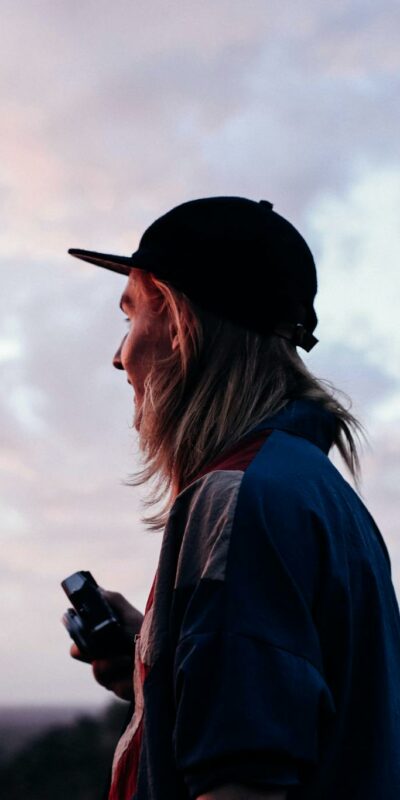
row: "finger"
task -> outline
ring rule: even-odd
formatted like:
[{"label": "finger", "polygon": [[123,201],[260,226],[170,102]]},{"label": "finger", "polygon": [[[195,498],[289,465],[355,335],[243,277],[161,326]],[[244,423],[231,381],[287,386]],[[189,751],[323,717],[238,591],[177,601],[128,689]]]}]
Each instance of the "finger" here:
[{"label": "finger", "polygon": [[127,600],[121,593],[107,590],[102,587],[98,587],[101,593],[110,604],[117,610],[125,611],[127,608],[131,609],[133,608]]},{"label": "finger", "polygon": [[91,663],[91,660],[81,652],[75,643],[73,643],[70,648],[70,654],[72,658],[82,661],[86,663]]},{"label": "finger", "polygon": [[131,605],[121,593],[107,590],[102,587],[99,587],[100,592],[114,610],[120,615],[121,619],[129,623],[135,630],[136,633],[139,629],[143,620],[143,614],[138,609]]},{"label": "finger", "polygon": [[134,701],[134,694],[133,685],[131,681],[129,682],[125,681],[121,681],[113,685],[110,690],[118,697],[123,700],[130,702]]},{"label": "finger", "polygon": [[133,657],[124,654],[122,655],[114,656],[111,658],[98,658],[92,660],[92,665],[97,673],[112,673],[119,674],[125,671],[131,673],[133,669]]},{"label": "finger", "polygon": [[95,659],[92,663],[92,670],[96,681],[106,688],[111,689],[113,685],[120,681],[131,683],[133,675],[133,669],[132,658],[125,656],[121,656],[111,659]]}]

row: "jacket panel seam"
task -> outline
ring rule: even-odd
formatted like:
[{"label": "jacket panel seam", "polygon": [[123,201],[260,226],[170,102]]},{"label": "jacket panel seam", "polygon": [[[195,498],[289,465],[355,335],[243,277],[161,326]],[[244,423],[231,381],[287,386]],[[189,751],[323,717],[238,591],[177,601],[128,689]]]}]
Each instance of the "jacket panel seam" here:
[{"label": "jacket panel seam", "polygon": [[259,641],[267,645],[283,652],[285,652],[294,657],[303,660],[316,670],[326,684],[326,678],[318,667],[306,657],[280,645],[278,645],[260,636],[250,634],[240,633],[233,631],[223,631],[213,630],[211,631],[203,631],[200,633],[189,633],[184,636],[178,641],[176,649],[184,642],[188,639],[201,636],[216,635],[220,633],[224,636],[239,637]]}]

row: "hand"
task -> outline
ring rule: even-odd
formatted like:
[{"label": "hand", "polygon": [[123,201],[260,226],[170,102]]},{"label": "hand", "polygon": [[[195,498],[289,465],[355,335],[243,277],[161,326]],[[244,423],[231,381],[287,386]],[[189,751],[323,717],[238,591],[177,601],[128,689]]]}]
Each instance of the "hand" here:
[{"label": "hand", "polygon": [[92,670],[95,680],[106,689],[112,692],[121,699],[131,702],[134,700],[133,683],[134,651],[134,637],[140,630],[143,619],[143,614],[129,603],[120,593],[99,588],[105,598],[117,613],[122,626],[132,641],[132,652],[128,655],[111,655],[106,658],[91,660],[83,655],[75,643],[70,646],[70,654],[74,659],[92,664]]}]

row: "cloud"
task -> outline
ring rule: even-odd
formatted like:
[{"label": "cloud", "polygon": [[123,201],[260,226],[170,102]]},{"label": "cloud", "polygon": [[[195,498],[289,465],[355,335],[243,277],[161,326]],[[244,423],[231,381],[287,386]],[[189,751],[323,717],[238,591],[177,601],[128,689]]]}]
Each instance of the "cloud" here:
[{"label": "cloud", "polygon": [[[4,252],[20,256],[51,254],[55,259],[66,249],[69,237],[87,239],[89,248],[103,230],[105,244],[133,249],[142,226],[173,203],[197,194],[227,192],[271,197],[288,214],[302,222],[309,201],[321,188],[339,190],[352,176],[353,163],[361,160],[391,163],[398,158],[398,71],[389,67],[398,56],[396,29],[398,10],[390,1],[375,9],[369,4],[339,3],[332,9],[315,2],[266,9],[262,0],[244,5],[239,2],[169,4],[153,2],[151,14],[144,3],[118,2],[118,14],[107,3],[87,1],[73,8],[62,3],[40,3],[41,13],[25,2],[23,23],[20,8],[7,2],[5,49],[2,55],[4,70],[4,136],[3,180],[7,221],[1,242]],[[29,54],[29,61],[16,64],[14,43],[18,32],[19,49]]]},{"label": "cloud", "polygon": [[[100,703],[101,690],[68,659],[67,640],[58,620],[66,605],[58,581],[77,568],[91,569],[105,587],[121,591],[143,611],[155,569],[162,536],[149,536],[140,525],[140,493],[120,484],[138,466],[131,389],[110,363],[124,331],[118,303],[125,279],[70,258],[65,251],[73,246],[123,253],[133,252],[146,225],[173,205],[196,196],[239,194],[268,199],[304,233],[317,257],[319,275],[317,347],[304,357],[311,370],[350,394],[354,411],[368,427],[373,449],[364,451],[365,494],[393,554],[394,577],[400,588],[400,558],[397,523],[400,338],[396,328],[398,174],[399,5],[339,0],[333,5],[313,1],[266,4],[264,0],[208,0],[191,2],[86,0],[71,5],[60,0],[15,3],[7,0],[2,5],[3,34],[0,77],[3,99],[0,198],[2,216],[0,322],[1,503],[3,550],[1,590],[12,604],[11,655],[3,685],[4,697],[37,701],[49,698],[49,674],[54,697],[72,701],[90,697]],[[32,669],[28,686],[19,664],[28,647]],[[46,671],[42,668],[43,651],[37,648],[38,630],[45,649]]]},{"label": "cloud", "polygon": [[329,193],[317,196],[309,210],[309,217],[318,248],[319,280],[319,291],[317,303],[323,335],[337,341],[348,342],[367,351],[367,358],[400,381],[400,334],[395,323],[398,315],[398,298],[400,294],[400,283],[398,265],[400,258],[400,238],[398,224],[398,210],[400,203],[400,167],[372,168],[357,175],[349,187],[337,194]]}]

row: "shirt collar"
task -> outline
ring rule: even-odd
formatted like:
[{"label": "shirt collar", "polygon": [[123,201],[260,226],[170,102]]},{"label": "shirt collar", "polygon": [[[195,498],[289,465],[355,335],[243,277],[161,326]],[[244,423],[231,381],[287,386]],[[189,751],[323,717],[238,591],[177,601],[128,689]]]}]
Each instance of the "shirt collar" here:
[{"label": "shirt collar", "polygon": [[306,438],[328,454],[332,445],[337,425],[337,420],[335,414],[323,407],[321,403],[307,398],[290,401],[286,406],[274,415],[265,417],[258,425],[251,429],[250,434],[267,429],[279,429]]}]

